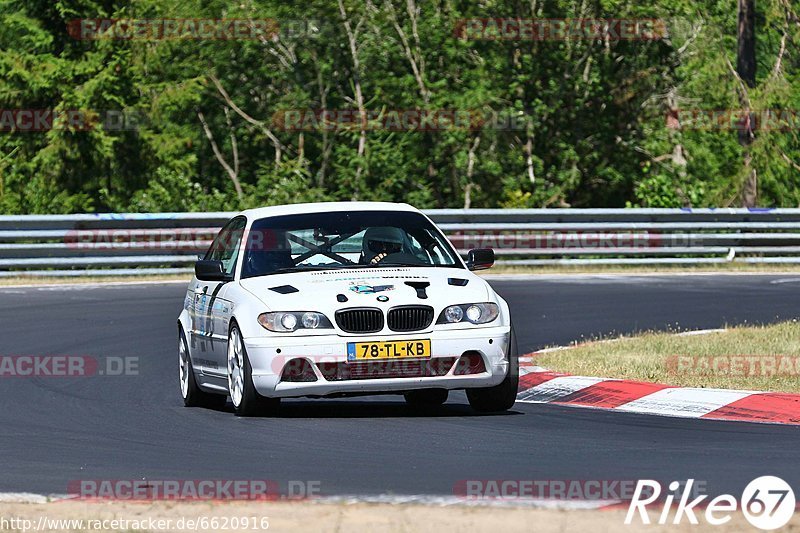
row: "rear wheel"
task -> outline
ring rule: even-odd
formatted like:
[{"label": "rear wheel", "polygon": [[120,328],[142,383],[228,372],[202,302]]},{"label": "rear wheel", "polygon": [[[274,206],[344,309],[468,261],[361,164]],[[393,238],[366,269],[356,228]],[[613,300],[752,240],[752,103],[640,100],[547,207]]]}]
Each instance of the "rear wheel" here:
[{"label": "rear wheel", "polygon": [[180,381],[181,393],[185,407],[197,407],[220,408],[226,404],[226,396],[219,394],[208,393],[200,389],[197,383],[192,364],[184,332],[181,328],[179,331],[178,346]]},{"label": "rear wheel", "polygon": [[415,408],[431,408],[441,406],[447,401],[449,393],[446,389],[425,389],[423,390],[410,391],[404,394],[405,401],[411,406]]},{"label": "rear wheel", "polygon": [[258,394],[252,380],[252,369],[239,328],[234,324],[229,333],[227,357],[228,363],[228,383],[229,393],[237,416],[252,416],[272,414],[277,411],[280,404],[280,398],[265,398]]},{"label": "rear wheel", "polygon": [[476,410],[482,412],[495,412],[508,410],[514,405],[517,396],[519,379],[519,364],[516,337],[512,326],[509,337],[508,355],[509,359],[509,370],[504,380],[498,385],[493,387],[476,389],[470,389],[466,391],[470,405]]}]

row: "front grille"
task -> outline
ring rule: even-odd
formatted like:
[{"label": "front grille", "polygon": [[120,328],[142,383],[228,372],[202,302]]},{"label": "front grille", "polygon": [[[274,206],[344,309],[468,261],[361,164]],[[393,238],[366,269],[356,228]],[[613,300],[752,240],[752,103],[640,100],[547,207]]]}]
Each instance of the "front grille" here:
[{"label": "front grille", "polygon": [[434,316],[434,311],[432,307],[428,306],[402,306],[391,309],[388,314],[388,322],[389,328],[393,331],[402,332],[406,332],[422,330],[428,327],[432,323]]},{"label": "front grille", "polygon": [[318,363],[318,367],[326,381],[339,381],[354,380],[400,378],[439,377],[447,375],[456,361],[456,357],[445,357],[421,361],[417,360],[397,360],[351,363]]},{"label": "front grille", "polygon": [[355,308],[337,311],[335,317],[337,325],[344,331],[348,333],[373,333],[381,331],[384,325],[383,313],[380,309],[372,308]]}]

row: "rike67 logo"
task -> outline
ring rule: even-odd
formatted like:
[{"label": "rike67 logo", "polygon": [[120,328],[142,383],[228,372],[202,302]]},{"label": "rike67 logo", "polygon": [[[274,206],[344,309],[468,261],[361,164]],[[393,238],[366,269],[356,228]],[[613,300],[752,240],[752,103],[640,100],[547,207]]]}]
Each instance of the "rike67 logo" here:
[{"label": "rike67 logo", "polygon": [[[625,520],[626,525],[632,524],[637,514],[643,524],[651,524],[650,517],[647,511],[650,504],[654,508],[663,504],[657,523],[665,526],[672,517],[671,524],[680,525],[684,519],[696,526],[699,522],[696,512],[700,515],[700,509],[704,509],[702,515],[709,525],[723,525],[730,521],[733,513],[740,509],[749,523],[756,528],[767,531],[777,529],[787,524],[792,517],[796,506],[795,494],[789,484],[782,479],[774,476],[762,476],[750,482],[743,491],[740,502],[730,494],[722,494],[706,502],[708,495],[701,495],[691,500],[694,480],[690,479],[684,484],[674,480],[668,487],[670,492],[662,499],[662,485],[656,480],[638,480]],[[679,500],[673,512],[676,495]],[[675,493],[683,486],[683,491],[679,495]]]}]

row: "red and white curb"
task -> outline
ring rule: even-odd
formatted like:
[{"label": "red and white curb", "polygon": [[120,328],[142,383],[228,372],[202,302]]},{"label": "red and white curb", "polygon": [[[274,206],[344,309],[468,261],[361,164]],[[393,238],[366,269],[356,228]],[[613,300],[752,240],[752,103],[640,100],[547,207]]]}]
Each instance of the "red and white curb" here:
[{"label": "red and white curb", "polygon": [[800,425],[800,394],[792,394],[704,388],[685,388],[653,383],[591,377],[574,376],[550,371],[521,361],[519,391],[516,401],[524,403],[547,403],[570,406],[586,407],[663,416]]}]

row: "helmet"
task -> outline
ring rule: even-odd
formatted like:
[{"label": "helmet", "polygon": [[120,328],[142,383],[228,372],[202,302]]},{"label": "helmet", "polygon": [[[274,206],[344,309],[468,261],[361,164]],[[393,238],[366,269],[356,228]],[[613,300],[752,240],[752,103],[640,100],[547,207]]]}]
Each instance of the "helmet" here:
[{"label": "helmet", "polygon": [[366,230],[363,238],[362,251],[366,257],[373,257],[378,254],[383,253],[397,253],[402,250],[405,239],[405,234],[403,230],[393,227],[372,227]]}]

